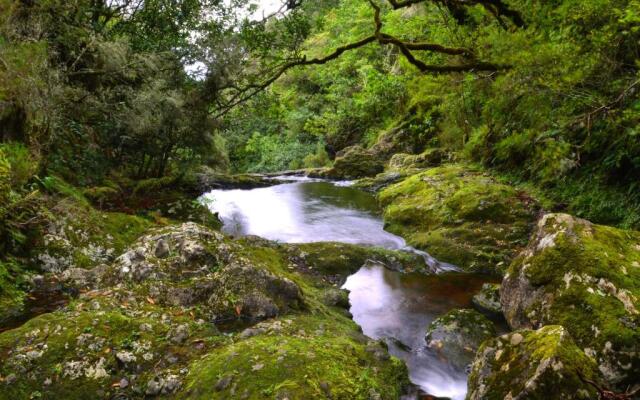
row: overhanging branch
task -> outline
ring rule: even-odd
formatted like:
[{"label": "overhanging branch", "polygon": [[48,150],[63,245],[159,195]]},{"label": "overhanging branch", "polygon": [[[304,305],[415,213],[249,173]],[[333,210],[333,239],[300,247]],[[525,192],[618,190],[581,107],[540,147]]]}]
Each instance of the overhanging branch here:
[{"label": "overhanging branch", "polygon": [[[258,83],[251,83],[239,88],[235,86],[229,86],[228,89],[234,89],[234,93],[227,99],[217,101],[219,107],[214,117],[219,118],[238,105],[247,101],[268,87],[284,74],[288,70],[297,66],[314,65],[320,65],[336,59],[346,52],[376,42],[382,45],[392,45],[396,47],[407,61],[423,73],[446,73],[484,71],[489,71],[493,72],[510,68],[508,66],[477,60],[474,53],[471,49],[459,47],[449,47],[433,43],[404,41],[394,36],[382,32],[381,8],[373,0],[368,0],[374,10],[375,34],[339,47],[326,56],[309,59],[304,56],[284,63],[263,74],[269,77]],[[501,0],[387,0],[394,9],[398,9],[427,1],[440,2],[446,1],[455,2],[461,5],[468,5],[481,4],[497,18],[501,16],[509,17],[516,25],[520,26],[524,24],[519,14],[511,9]],[[463,58],[463,62],[456,64],[428,64],[416,57],[412,51],[425,51]]]}]

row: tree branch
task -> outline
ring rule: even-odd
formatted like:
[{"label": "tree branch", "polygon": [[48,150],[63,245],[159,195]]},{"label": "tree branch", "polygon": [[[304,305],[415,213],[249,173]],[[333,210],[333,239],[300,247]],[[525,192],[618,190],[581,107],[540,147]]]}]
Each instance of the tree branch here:
[{"label": "tree branch", "polygon": [[[250,99],[269,86],[279,78],[288,70],[296,66],[317,65],[324,64],[337,58],[347,51],[359,48],[376,41],[382,45],[392,45],[398,48],[407,61],[423,73],[445,73],[479,71],[488,71],[493,72],[510,68],[511,67],[475,60],[474,52],[470,49],[458,47],[447,47],[439,44],[420,42],[408,42],[382,32],[382,21],[380,17],[381,8],[373,0],[368,1],[374,9],[375,30],[374,34],[358,41],[338,47],[335,51],[323,57],[308,59],[304,56],[275,68],[267,79],[259,83],[251,83],[240,89],[234,85],[228,85],[225,89],[234,89],[235,93],[227,100],[215,100],[220,108],[213,116],[218,118],[224,115],[236,106]],[[504,15],[508,16],[518,25],[517,21],[522,21],[518,13],[511,10],[500,0],[452,0],[465,5],[474,4],[481,4],[487,8],[495,16]],[[428,64],[416,58],[412,51],[428,51],[437,53],[464,57],[468,61],[461,64],[452,64],[438,65]],[[434,1],[439,2],[443,0],[387,0],[394,9],[405,7],[427,1]],[[302,0],[292,0],[298,2]]]}]

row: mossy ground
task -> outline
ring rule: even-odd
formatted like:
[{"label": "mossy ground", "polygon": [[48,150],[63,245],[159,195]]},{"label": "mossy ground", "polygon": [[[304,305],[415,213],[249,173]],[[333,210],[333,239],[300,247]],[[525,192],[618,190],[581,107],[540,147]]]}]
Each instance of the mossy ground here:
[{"label": "mossy ground", "polygon": [[384,208],[386,229],[405,238],[409,244],[426,251],[442,261],[457,265],[466,271],[483,272],[498,275],[502,274],[517,251],[526,245],[536,210],[535,203],[524,194],[510,187],[496,182],[473,167],[455,164],[430,169],[412,176],[383,190],[379,195],[379,199]]}]

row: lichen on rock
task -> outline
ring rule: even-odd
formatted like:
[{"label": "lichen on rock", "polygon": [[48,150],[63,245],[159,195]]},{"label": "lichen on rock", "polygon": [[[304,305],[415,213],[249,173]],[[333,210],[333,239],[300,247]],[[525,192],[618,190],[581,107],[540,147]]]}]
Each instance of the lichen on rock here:
[{"label": "lichen on rock", "polygon": [[[0,334],[0,399],[27,398],[103,399],[122,398],[140,399],[161,396],[176,398],[262,398],[266,396],[291,396],[326,393],[338,399],[366,398],[371,390],[384,399],[396,399],[408,382],[406,366],[381,348],[370,353],[368,342],[345,312],[346,295],[322,278],[326,265],[314,257],[303,259],[300,249],[257,238],[230,240],[218,232],[193,222],[150,230],[113,262],[86,270],[72,268],[65,271],[64,283],[83,288],[78,297],[61,310],[36,317],[19,327]],[[353,267],[344,262],[340,274],[347,274]],[[357,249],[356,254],[367,253],[369,249]]]},{"label": "lichen on rock", "polygon": [[595,362],[585,355],[572,340],[566,329],[560,326],[550,325],[536,331],[524,330],[507,334],[483,343],[476,355],[469,378],[467,400],[497,400],[510,399],[517,400],[578,399],[596,399],[597,395],[594,389],[584,380],[599,381],[599,375]]},{"label": "lichen on rock", "polygon": [[587,221],[564,214],[547,214],[538,221],[537,228],[528,247],[513,261],[501,287],[501,301],[506,319],[512,328],[538,328],[545,325],[556,324],[564,326],[584,353],[594,360],[610,385],[625,390],[627,384],[636,383],[640,372],[640,271],[637,266],[640,261],[640,232],[628,231],[593,224]]}]

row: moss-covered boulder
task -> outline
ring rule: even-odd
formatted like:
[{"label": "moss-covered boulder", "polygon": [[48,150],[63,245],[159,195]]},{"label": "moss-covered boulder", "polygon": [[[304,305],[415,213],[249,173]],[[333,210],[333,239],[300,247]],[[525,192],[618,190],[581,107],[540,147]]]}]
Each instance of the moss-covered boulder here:
[{"label": "moss-covered boulder", "polygon": [[441,163],[449,158],[449,154],[445,151],[439,148],[430,148],[419,154],[411,154],[397,153],[392,156],[389,162],[389,169],[398,171],[409,170],[422,169],[439,166]]},{"label": "moss-covered boulder", "polygon": [[118,258],[103,279],[110,285],[120,284],[131,287],[142,296],[148,296],[163,304],[187,307],[198,305],[208,319],[216,321],[239,319],[253,321],[274,317],[288,310],[302,308],[302,296],[299,287],[291,280],[273,273],[263,261],[244,256],[242,247],[236,243],[226,241],[222,234],[193,223],[183,224],[159,229],[138,239],[132,247]]},{"label": "moss-covered boulder", "polygon": [[352,187],[374,193],[379,191],[386,187],[403,179],[406,175],[396,171],[389,171],[380,173],[373,177],[362,178],[358,180],[353,183]]},{"label": "moss-covered boulder", "polygon": [[324,398],[339,399],[400,399],[402,387],[407,385],[406,368],[401,361],[389,357],[383,348],[381,352],[371,351],[372,347],[365,337],[357,334],[341,321],[330,322],[311,316],[260,323],[247,339],[225,347],[205,357],[194,364],[186,378],[185,389],[177,398],[184,399],[262,399],[266,398],[283,399],[320,399]]},{"label": "moss-covered boulder", "polygon": [[453,310],[431,322],[427,329],[425,339],[427,343],[427,347],[437,352],[457,369],[463,369],[472,362],[477,349],[486,340],[496,335],[495,329],[491,321],[481,314],[474,310],[466,309]]},{"label": "moss-covered boulder", "polygon": [[377,154],[358,145],[346,148],[337,155],[332,168],[327,173],[328,177],[335,179],[355,179],[365,177],[374,176],[384,170],[384,160],[380,158]]},{"label": "moss-covered boulder", "polygon": [[127,246],[153,224],[150,219],[118,212],[104,212],[93,209],[83,198],[75,198],[70,197],[62,199],[51,199],[51,212],[41,236],[32,249],[32,262],[36,270],[43,272],[53,272],[58,273],[70,268],[90,268],[96,265],[111,262]]},{"label": "moss-covered boulder", "polygon": [[477,310],[486,315],[493,318],[502,316],[502,310],[500,300],[500,285],[492,283],[485,283],[479,292],[472,297],[472,304]]},{"label": "moss-covered boulder", "polygon": [[314,243],[287,245],[291,250],[290,256],[295,263],[298,269],[307,269],[311,272],[319,274],[326,278],[340,282],[348,276],[356,272],[369,260],[383,265],[390,270],[405,272],[421,272],[426,273],[430,271],[422,256],[414,253],[390,250],[374,247],[367,247],[351,244],[336,242],[318,242]]},{"label": "moss-covered boulder", "polygon": [[410,245],[426,251],[438,259],[458,266],[467,271],[480,272],[501,275],[519,250],[525,246],[535,220],[536,207],[534,202],[524,194],[509,186],[498,183],[490,177],[471,167],[453,164],[434,168],[411,176],[379,193],[379,199],[384,208],[384,217],[386,229],[405,238]]},{"label": "moss-covered boulder", "polygon": [[588,357],[575,345],[567,331],[563,327],[551,325],[536,331],[526,330],[510,333],[483,343],[478,352],[472,366],[472,371],[469,377],[467,400],[492,400],[515,399],[539,400],[556,399],[595,399],[599,397],[593,388],[582,379],[598,382],[598,370],[593,360]]},{"label": "moss-covered boulder", "polygon": [[584,353],[597,362],[599,368],[609,383],[622,388],[627,384],[635,382],[640,374],[640,232],[628,231],[593,224],[566,214],[547,214],[539,220],[536,230],[529,245],[512,263],[501,287],[501,301],[506,319],[512,328],[537,328],[545,325],[556,324],[564,326]]}]

